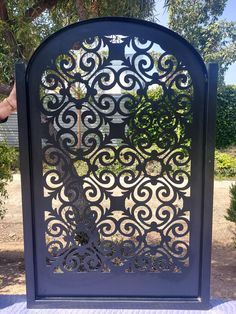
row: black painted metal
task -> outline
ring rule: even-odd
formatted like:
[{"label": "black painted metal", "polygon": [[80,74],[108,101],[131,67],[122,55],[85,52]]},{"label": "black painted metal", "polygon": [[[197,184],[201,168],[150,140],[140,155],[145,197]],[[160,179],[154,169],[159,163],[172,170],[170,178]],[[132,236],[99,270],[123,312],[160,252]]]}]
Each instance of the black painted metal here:
[{"label": "black painted metal", "polygon": [[69,307],[204,308],[208,305],[209,293],[213,163],[215,104],[217,70],[215,65],[211,65],[208,73],[201,58],[187,42],[175,33],[158,25],[147,22],[121,18],[103,18],[78,23],[67,27],[48,38],[37,50],[31,59],[25,73],[22,65],[17,66],[17,89],[19,108],[19,128],[21,157],[28,307]]}]

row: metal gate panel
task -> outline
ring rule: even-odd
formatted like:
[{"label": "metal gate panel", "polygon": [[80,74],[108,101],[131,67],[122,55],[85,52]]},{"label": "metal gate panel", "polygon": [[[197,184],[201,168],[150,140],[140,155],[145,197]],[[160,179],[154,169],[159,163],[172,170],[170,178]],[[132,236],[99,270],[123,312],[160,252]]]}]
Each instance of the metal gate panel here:
[{"label": "metal gate panel", "polygon": [[168,307],[203,308],[207,306],[209,297],[210,256],[215,106],[217,66],[210,65],[208,73],[202,60],[192,46],[174,32],[153,23],[124,18],[101,18],[77,23],[65,28],[51,36],[37,49],[25,70],[23,65],[17,65],[17,89],[19,112],[19,126],[21,161],[28,306],[33,307],[116,307],[159,308]]}]

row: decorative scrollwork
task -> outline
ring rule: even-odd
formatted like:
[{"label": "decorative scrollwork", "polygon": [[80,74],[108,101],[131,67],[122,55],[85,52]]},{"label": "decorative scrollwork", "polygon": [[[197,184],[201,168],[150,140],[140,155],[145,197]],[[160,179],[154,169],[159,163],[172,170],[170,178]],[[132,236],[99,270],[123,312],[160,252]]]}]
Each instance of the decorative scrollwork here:
[{"label": "decorative scrollwork", "polygon": [[111,272],[115,269],[124,272],[181,272],[189,266],[190,216],[191,142],[193,86],[190,73],[182,61],[168,51],[164,51],[158,44],[147,39],[112,34],[109,36],[88,38],[74,44],[70,51],[57,56],[49,68],[45,69],[41,76],[40,96],[41,100],[42,145],[44,178],[44,196],[48,206],[45,210],[45,244],[47,248],[47,264],[55,272],[89,272],[94,271]]}]

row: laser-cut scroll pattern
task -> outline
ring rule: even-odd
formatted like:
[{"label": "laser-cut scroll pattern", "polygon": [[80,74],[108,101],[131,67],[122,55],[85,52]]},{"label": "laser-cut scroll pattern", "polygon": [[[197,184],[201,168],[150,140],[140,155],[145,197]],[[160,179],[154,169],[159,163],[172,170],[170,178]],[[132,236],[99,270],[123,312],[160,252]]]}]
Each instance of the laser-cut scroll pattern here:
[{"label": "laser-cut scroll pattern", "polygon": [[124,272],[182,272],[189,264],[190,219],[191,139],[193,86],[187,67],[171,53],[162,49],[158,44],[141,38],[118,35],[90,38],[80,42],[76,42],[68,53],[59,55],[49,67],[42,74],[40,91],[44,180],[44,196],[47,206],[45,210],[45,244],[47,248],[47,265],[55,272],[88,272],[92,271],[111,272],[115,269]]}]

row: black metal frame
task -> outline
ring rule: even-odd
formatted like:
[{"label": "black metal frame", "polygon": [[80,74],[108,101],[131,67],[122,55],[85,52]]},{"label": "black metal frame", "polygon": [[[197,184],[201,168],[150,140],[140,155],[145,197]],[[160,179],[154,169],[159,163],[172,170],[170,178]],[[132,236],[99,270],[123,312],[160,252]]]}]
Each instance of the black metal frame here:
[{"label": "black metal frame", "polygon": [[[30,114],[28,88],[28,73],[23,65],[19,63],[16,67],[17,95],[20,151],[20,157],[22,181],[22,190],[25,252],[27,296],[28,307],[33,308],[141,308],[151,309],[156,308],[160,309],[167,308],[172,309],[176,308],[189,309],[206,309],[209,307],[211,244],[212,206],[213,184],[214,152],[215,124],[216,97],[217,77],[217,64],[209,64],[207,73],[205,71],[205,95],[204,114],[203,137],[202,142],[204,155],[202,157],[202,184],[198,187],[202,193],[201,224],[201,249],[199,265],[200,272],[198,296],[194,297],[187,297],[183,296],[171,298],[167,297],[146,297],[142,298],[138,297],[70,297],[49,296],[43,297],[37,295],[37,279],[35,250],[36,250],[33,213],[35,198],[34,191],[35,175],[32,168],[32,158],[33,148],[31,135],[32,129],[32,123]],[[105,27],[111,22],[136,24],[159,30],[175,38],[175,42],[180,42],[200,61],[196,66],[205,68],[200,57],[193,47],[177,34],[161,26],[148,22],[124,18],[102,18],[81,22],[67,27],[66,30],[82,25],[86,25],[90,26],[94,23],[100,23],[100,28]],[[40,48],[45,46],[56,36],[60,35],[64,30],[61,30],[47,39],[39,48],[35,53],[28,66],[29,69]]]}]

